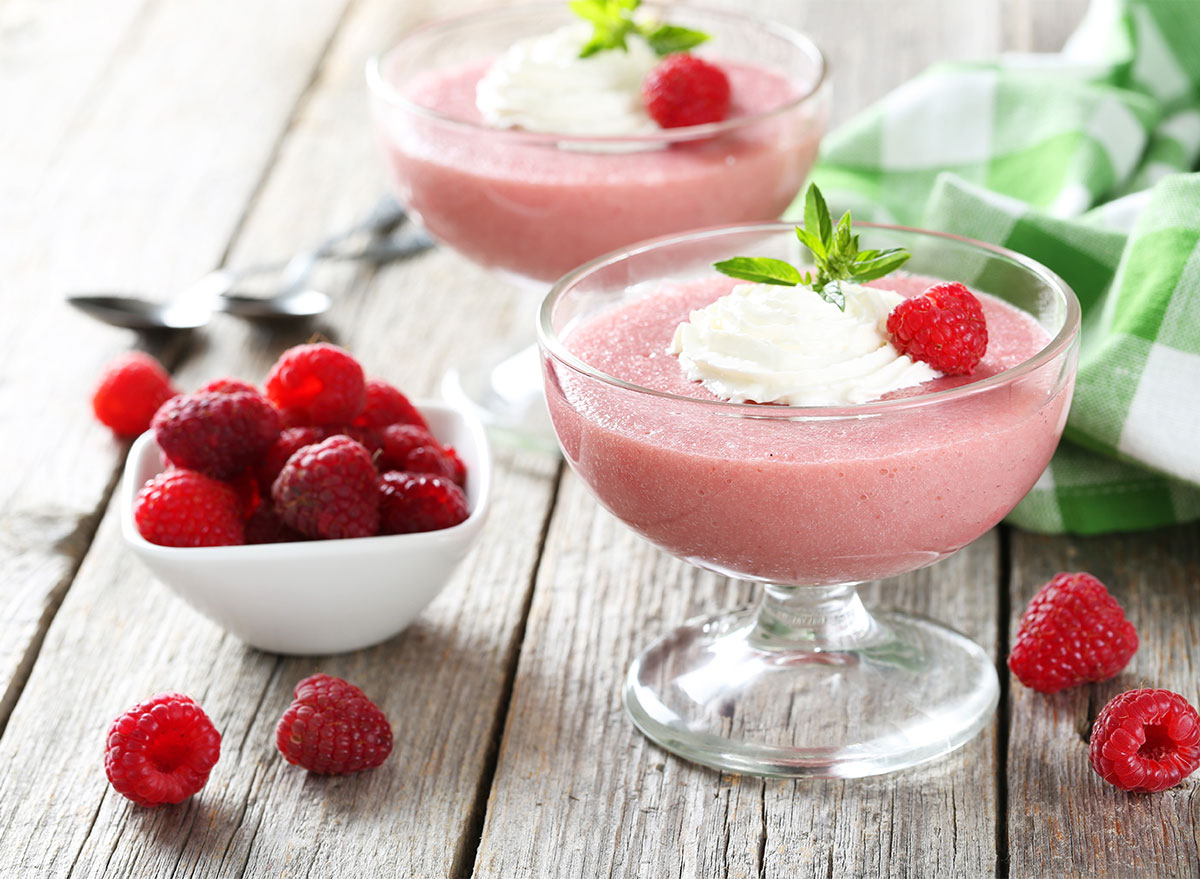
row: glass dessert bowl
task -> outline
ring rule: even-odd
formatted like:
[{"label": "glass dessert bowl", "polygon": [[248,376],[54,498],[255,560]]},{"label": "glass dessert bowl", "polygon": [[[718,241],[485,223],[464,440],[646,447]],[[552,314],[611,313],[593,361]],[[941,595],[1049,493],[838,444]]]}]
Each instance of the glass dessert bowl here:
[{"label": "glass dessert bowl", "polygon": [[[563,120],[575,133],[495,126],[477,105],[477,85],[493,63],[520,42],[579,22],[564,2],[489,10],[435,22],[414,31],[367,66],[373,118],[389,181],[404,204],[432,236],[478,264],[494,269],[540,299],[549,283],[583,262],[636,241],[703,226],[777,218],[795,196],[813,163],[829,112],[824,59],[811,40],[786,27],[738,13],[646,4],[638,12],[712,34],[694,53],[722,66],[733,88],[730,114],[724,121],[676,128],[635,128],[634,133],[604,134],[607,120]],[[552,446],[532,338],[498,340],[497,348],[448,376],[444,391],[472,401],[500,436]],[[595,106],[615,105],[608,92]],[[632,102],[641,106],[634,81]]]},{"label": "glass dessert bowl", "polygon": [[934,278],[961,281],[982,295],[992,343],[975,376],[943,378],[863,404],[819,407],[725,402],[689,382],[668,350],[676,324],[738,282],[716,277],[711,264],[743,252],[799,263],[799,246],[790,224],[754,224],[711,229],[636,245],[592,261],[559,280],[541,305],[538,328],[548,408],[565,457],[599,502],[638,534],[672,554],[708,570],[763,584],[759,606],[691,621],[651,646],[631,665],[623,695],[634,724],[659,745],[687,759],[726,771],[777,776],[853,777],[887,772],[933,759],[962,745],[987,724],[1000,693],[993,661],[980,646],[938,622],[900,612],[869,612],[857,597],[856,583],[892,577],[939,561],[982,535],[1011,510],[1040,476],[1061,435],[1074,386],[1080,310],[1071,290],[1049,270],[1015,253],[951,235],[861,224],[865,247],[906,247],[912,255],[905,272],[873,283],[909,296]]}]

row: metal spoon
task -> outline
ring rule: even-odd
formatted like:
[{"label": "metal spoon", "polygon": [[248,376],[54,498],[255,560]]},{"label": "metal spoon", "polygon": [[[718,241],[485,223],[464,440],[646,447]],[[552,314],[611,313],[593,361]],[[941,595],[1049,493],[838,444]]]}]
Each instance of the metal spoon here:
[{"label": "metal spoon", "polygon": [[[297,255],[287,262],[254,266],[239,270],[219,269],[207,274],[168,300],[157,302],[138,297],[112,294],[77,294],[66,297],[68,303],[94,318],[115,326],[141,330],[198,328],[208,322],[214,312],[219,310],[245,318],[295,318],[319,314],[330,308],[331,300],[325,294],[307,287],[305,282],[319,261],[326,259],[365,259],[381,262],[412,255],[433,245],[422,232],[398,242],[371,242],[356,251],[345,251],[346,242],[367,232],[374,238],[389,234],[406,220],[403,209],[390,197],[379,202],[368,216],[353,226],[332,236],[315,248]],[[252,276],[282,270],[282,290],[269,298],[232,293],[237,284]]]}]

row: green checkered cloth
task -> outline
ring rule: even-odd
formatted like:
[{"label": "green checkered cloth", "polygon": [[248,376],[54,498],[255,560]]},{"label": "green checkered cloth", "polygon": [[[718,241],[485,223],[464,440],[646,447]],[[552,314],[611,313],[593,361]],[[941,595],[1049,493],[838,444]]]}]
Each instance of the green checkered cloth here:
[{"label": "green checkered cloth", "polygon": [[1043,477],[1010,517],[1012,523],[1037,531],[1089,534],[1155,527],[1200,518],[1200,173],[1194,173],[1200,154],[1200,0],[1096,0],[1061,55],[1003,57],[996,62],[940,65],[908,83],[828,137],[814,178],[835,210],[851,209],[857,218],[954,232],[1001,245],[1037,259],[1061,275],[1078,294],[1084,314],[1080,370],[1063,443]]}]

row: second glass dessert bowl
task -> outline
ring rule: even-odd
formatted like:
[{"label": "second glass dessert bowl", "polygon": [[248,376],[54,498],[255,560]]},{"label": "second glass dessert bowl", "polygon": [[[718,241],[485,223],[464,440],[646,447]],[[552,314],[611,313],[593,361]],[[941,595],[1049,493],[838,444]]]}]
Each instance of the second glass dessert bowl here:
[{"label": "second glass dessert bowl", "polygon": [[[695,53],[722,65],[731,80],[733,100],[730,117],[721,122],[618,136],[546,133],[489,126],[476,106],[476,85],[491,63],[517,42],[579,21],[563,2],[482,11],[425,25],[367,65],[373,117],[390,182],[404,204],[434,237],[475,262],[503,274],[540,299],[549,284],[569,270],[612,249],[641,240],[703,226],[777,218],[796,195],[814,161],[830,110],[823,56],[809,39],[788,27],[734,12],[644,4],[638,12],[712,35]],[[475,403],[492,430],[504,438],[552,447],[532,337],[498,339],[497,348],[448,375],[444,391]]]},{"label": "second glass dessert bowl", "polygon": [[[764,224],[706,230],[637,245],[595,260],[562,278],[542,304],[538,328],[549,411],[564,455],[600,503],[642,537],[701,568],[763,584],[759,606],[691,621],[651,646],[632,664],[623,695],[634,723],[656,743],[690,760],[727,771],[776,776],[853,777],[887,772],[933,759],[962,745],[987,724],[999,699],[993,658],[968,638],[937,622],[903,612],[869,612],[858,599],[856,583],[896,576],[939,561],[977,538],[1007,514],[1032,486],[1049,460],[1064,427],[1076,370],[1080,308],[1071,290],[1051,271],[1015,253],[951,235],[862,224],[865,247],[907,247],[911,275],[961,281],[1030,316],[998,321],[990,330],[996,347],[1034,328],[1013,350],[1030,349],[976,381],[944,380],[915,394],[855,405],[823,408],[724,402],[665,390],[675,359],[667,351],[672,325],[689,317],[668,294],[682,283],[715,276],[711,264],[741,253],[801,262],[793,226]],[[991,584],[963,583],[963,589],[991,589]]]}]

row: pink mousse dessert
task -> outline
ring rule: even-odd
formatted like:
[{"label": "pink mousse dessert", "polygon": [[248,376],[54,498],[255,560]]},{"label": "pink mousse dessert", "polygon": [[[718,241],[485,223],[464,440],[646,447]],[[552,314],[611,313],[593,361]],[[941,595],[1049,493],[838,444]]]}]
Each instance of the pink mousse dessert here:
[{"label": "pink mousse dessert", "polygon": [[590,32],[563,4],[494,10],[444,21],[416,31],[368,68],[374,118],[391,184],[429,232],[475,262],[526,278],[548,283],[583,262],[622,245],[671,232],[723,223],[776,218],[793,199],[813,162],[829,111],[822,56],[809,40],[791,30],[734,13],[645,5],[637,12],[706,32],[711,38],[693,51],[724,70],[730,85],[729,111],[720,122],[660,129],[643,109],[640,88],[644,75],[661,60],[637,34],[629,35],[626,47],[579,57]]},{"label": "pink mousse dessert", "polygon": [[[886,578],[937,561],[975,539],[1005,516],[1042,474],[1062,432],[1072,391],[1077,310],[1006,264],[990,265],[989,294],[975,287],[987,324],[987,351],[970,375],[942,375],[879,341],[888,312],[904,298],[921,295],[935,279],[899,272],[859,286],[842,313],[809,289],[740,284],[707,268],[714,257],[768,242],[783,255],[790,227],[752,227],[658,242],[639,253],[597,261],[562,280],[543,307],[541,328],[548,407],[565,456],[602,504],[646,539],[698,565],[737,577],[777,583],[815,586]],[[931,233],[875,229],[912,250],[919,269],[959,278],[981,262],[971,243]]]}]

